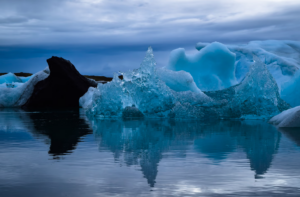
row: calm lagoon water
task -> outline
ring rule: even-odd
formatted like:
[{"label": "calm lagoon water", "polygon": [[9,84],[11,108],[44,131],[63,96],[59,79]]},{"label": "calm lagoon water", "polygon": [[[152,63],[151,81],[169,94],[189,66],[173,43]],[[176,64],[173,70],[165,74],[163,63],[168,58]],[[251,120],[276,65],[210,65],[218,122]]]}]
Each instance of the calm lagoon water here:
[{"label": "calm lagoon water", "polygon": [[300,129],[279,130],[265,121],[223,121],[211,122],[189,121],[159,120],[106,120],[88,119],[82,111],[59,111],[27,112],[17,109],[1,109],[0,114],[0,197],[13,196],[48,197],[70,196],[74,197],[105,196],[300,196]]}]

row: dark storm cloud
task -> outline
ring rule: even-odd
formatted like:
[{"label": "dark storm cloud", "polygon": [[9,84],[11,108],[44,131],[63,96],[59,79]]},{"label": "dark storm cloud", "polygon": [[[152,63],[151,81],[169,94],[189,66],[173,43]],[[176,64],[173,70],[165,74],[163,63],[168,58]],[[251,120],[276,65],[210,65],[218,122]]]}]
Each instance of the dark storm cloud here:
[{"label": "dark storm cloud", "polygon": [[[21,59],[31,59],[30,64],[36,65],[35,59],[48,57],[52,55],[68,56],[71,61],[79,56],[90,59],[85,61],[99,61],[93,63],[96,65],[101,62],[101,66],[97,67],[98,71],[102,67],[109,72],[117,70],[123,62],[127,62],[126,68],[132,68],[143,55],[134,58],[133,54],[138,53],[143,54],[149,45],[153,46],[157,56],[163,59],[156,60],[165,65],[169,57],[166,52],[178,47],[192,49],[197,42],[208,42],[217,41],[225,43],[245,43],[252,40],[279,39],[287,39],[300,40],[300,26],[298,20],[300,16],[300,2],[296,0],[265,0],[241,1],[233,0],[229,1],[215,0],[210,1],[182,0],[167,0],[163,1],[153,0],[126,0],[120,1],[110,0],[0,0],[0,65],[1,71],[9,69],[4,64],[10,64],[10,69],[20,63]],[[78,65],[79,70],[83,72],[88,70],[85,65]],[[165,54],[164,58],[159,54]],[[112,55],[115,59],[109,59]],[[100,58],[104,60],[99,62]]]}]

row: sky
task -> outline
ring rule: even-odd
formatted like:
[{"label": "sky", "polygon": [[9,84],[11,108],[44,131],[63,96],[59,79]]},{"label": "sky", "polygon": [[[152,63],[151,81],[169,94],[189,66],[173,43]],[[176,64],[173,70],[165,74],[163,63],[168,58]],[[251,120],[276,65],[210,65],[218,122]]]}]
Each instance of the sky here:
[{"label": "sky", "polygon": [[138,68],[148,47],[152,45],[158,66],[167,66],[170,51],[177,48],[184,48],[190,53],[195,52],[195,43],[200,42],[212,42],[216,41],[228,44],[245,44],[250,41],[274,39],[283,40],[300,40],[300,11],[300,0],[253,0],[249,1],[239,0],[116,0],[0,0],[0,72],[29,72],[34,73],[41,70],[47,66],[46,60],[52,56],[58,56],[70,60],[82,74],[112,76],[114,72]]}]

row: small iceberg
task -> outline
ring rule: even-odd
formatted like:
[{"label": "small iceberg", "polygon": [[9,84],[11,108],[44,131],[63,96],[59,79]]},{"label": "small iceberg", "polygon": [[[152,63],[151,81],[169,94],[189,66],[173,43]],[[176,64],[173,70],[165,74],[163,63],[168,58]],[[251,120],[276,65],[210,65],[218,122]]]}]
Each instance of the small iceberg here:
[{"label": "small iceberg", "polygon": [[300,106],[298,106],[291,109],[289,109],[273,117],[269,122],[281,128],[290,127],[300,127]]},{"label": "small iceberg", "polygon": [[31,96],[32,92],[33,94],[34,87],[38,82],[48,77],[49,75],[49,71],[48,66],[46,69],[37,73],[32,76],[28,77],[21,77],[23,78],[18,77],[12,73],[9,73],[5,75],[0,76],[0,107],[20,107],[24,105]]}]

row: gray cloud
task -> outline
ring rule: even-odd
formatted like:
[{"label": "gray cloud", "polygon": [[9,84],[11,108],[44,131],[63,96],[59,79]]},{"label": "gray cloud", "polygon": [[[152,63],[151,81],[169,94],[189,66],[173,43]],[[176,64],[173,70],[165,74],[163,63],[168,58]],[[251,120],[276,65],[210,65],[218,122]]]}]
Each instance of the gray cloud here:
[{"label": "gray cloud", "polygon": [[24,17],[18,17],[10,16],[12,17],[0,18],[0,24],[12,24],[19,23],[23,23],[28,21],[28,19]]},{"label": "gray cloud", "polygon": [[[178,47],[184,47],[192,49],[197,42],[208,42],[217,41],[225,43],[245,43],[252,40],[279,39],[287,39],[300,40],[300,29],[299,18],[300,2],[296,0],[277,1],[265,0],[260,1],[254,0],[249,2],[213,0],[208,2],[192,0],[187,1],[179,0],[175,2],[170,0],[161,1],[155,0],[124,0],[120,1],[112,0],[30,0],[0,0],[0,42],[1,50],[7,50],[11,52],[0,52],[0,66],[3,61],[10,64],[8,58],[27,55],[27,58],[45,57],[54,54],[62,55],[69,54],[70,60],[80,54],[98,59],[101,57],[109,61],[110,53],[123,54],[105,64],[117,68],[117,60],[134,51],[144,52],[150,44],[156,51],[169,51]],[[166,65],[168,56],[159,61]],[[11,64],[16,65],[11,59]],[[31,53],[25,51],[33,51]]]}]

